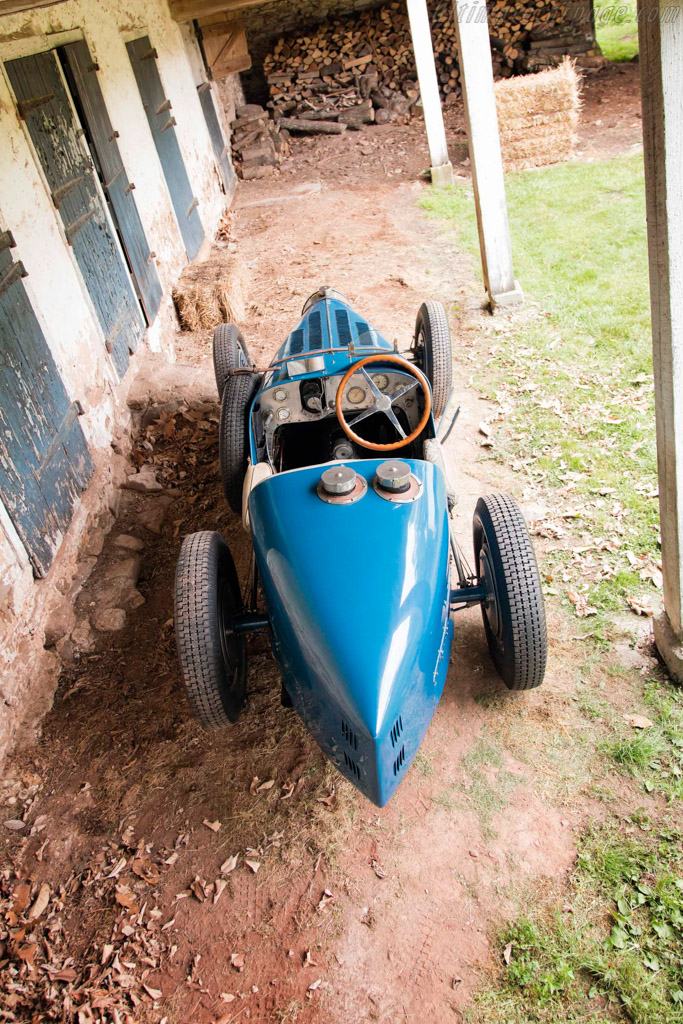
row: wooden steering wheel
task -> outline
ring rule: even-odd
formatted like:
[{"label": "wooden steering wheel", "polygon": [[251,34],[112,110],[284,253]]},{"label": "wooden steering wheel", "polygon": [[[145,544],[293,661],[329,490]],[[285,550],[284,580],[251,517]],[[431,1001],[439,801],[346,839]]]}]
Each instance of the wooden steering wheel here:
[{"label": "wooden steering wheel", "polygon": [[[430,417],[432,406],[431,390],[428,380],[418,368],[401,357],[391,353],[379,353],[364,358],[349,367],[340,384],[336,394],[336,415],[343,430],[352,441],[367,449],[382,451],[394,450],[407,446],[417,438],[425,427]],[[399,434],[401,439],[395,442],[383,444],[367,441],[355,433],[345,419],[342,404],[345,389],[352,376],[357,372],[361,372],[374,398],[373,406],[359,413],[353,420],[353,427],[362,420],[378,412],[384,412]],[[382,393],[365,369],[367,365],[377,362],[396,364],[403,370],[408,372],[416,379],[391,396]],[[406,435],[392,407],[396,401],[419,384],[424,394],[425,406],[420,422],[412,433]]]}]

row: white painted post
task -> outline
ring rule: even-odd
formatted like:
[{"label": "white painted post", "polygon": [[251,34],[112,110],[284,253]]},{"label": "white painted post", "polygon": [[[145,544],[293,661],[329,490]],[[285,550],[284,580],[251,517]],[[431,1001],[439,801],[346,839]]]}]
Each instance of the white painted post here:
[{"label": "white painted post", "polygon": [[639,36],[648,235],[660,510],[665,612],[654,622],[657,646],[672,674],[683,683],[683,568],[681,557],[683,530],[683,13],[678,0],[638,0]]},{"label": "white painted post", "polygon": [[524,295],[514,277],[500,142],[494,91],[491,53],[485,0],[453,0],[458,47],[458,56],[468,137],[470,159],[478,226],[484,282],[492,309],[522,304]]},{"label": "white painted post", "polygon": [[453,184],[453,170],[448,156],[447,143],[435,64],[432,40],[426,0],[407,0],[407,5],[423,110],[430,154],[432,184],[442,187]]}]

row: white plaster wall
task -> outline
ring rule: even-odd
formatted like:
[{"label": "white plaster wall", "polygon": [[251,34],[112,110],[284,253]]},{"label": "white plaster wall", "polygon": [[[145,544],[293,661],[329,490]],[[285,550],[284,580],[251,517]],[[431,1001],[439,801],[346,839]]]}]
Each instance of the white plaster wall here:
[{"label": "white plaster wall", "polygon": [[99,69],[98,78],[130,181],[135,182],[135,199],[150,248],[157,254],[157,267],[164,292],[162,307],[146,336],[146,345],[172,356],[175,319],[170,292],[188,260],[125,46],[126,41],[147,34],[159,54],[158,68],[177,123],[176,131],[205,232],[205,242],[200,256],[207,251],[226,204],[197,92],[196,41],[171,20],[165,0],[70,0],[64,3],[26,13],[0,17],[0,230],[11,229],[17,244],[11,255],[25,264],[28,275],[24,283],[70,397],[81,401],[87,414],[80,419],[98,468],[95,481],[76,511],[67,537],[46,580],[34,582],[26,554],[5,510],[0,503],[0,755],[30,711],[40,666],[48,656],[55,674],[54,655],[43,650],[41,621],[60,597],[76,563],[79,537],[111,498],[116,475],[109,445],[113,435],[128,423],[126,395],[135,373],[135,356],[122,382],[117,381],[95,313],[50,197],[24,124],[19,120],[2,62],[85,38]]}]

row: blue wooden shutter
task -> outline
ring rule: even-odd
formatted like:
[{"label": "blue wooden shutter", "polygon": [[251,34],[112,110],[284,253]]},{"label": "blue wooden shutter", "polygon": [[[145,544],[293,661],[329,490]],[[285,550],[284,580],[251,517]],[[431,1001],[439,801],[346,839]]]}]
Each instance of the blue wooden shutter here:
[{"label": "blue wooden shutter", "polygon": [[62,537],[68,527],[79,494],[87,486],[94,469],[78,419],[79,405],[70,402],[22,282],[26,273],[22,264],[13,262],[9,249],[15,245],[11,234],[6,232],[0,236],[0,496],[25,547],[37,576],[45,576]]},{"label": "blue wooden shutter", "polygon": [[73,112],[54,53],[47,52],[6,62],[6,66],[17,100],[19,115],[24,118],[64,227],[67,240],[72,249],[105,336],[105,343],[120,377],[124,374],[129,362],[129,352],[135,350],[144,330],[142,314],[114,233],[109,222],[90,158],[81,142],[79,126]]},{"label": "blue wooden shutter", "polygon": [[118,133],[113,130],[97,77],[98,66],[93,62],[86,42],[82,40],[63,47],[72,90],[80,102],[83,117],[87,125],[99,165],[104,190],[112,206],[124,249],[128,257],[148,322],[153,322],[159,309],[163,293],[154,261],[142,225],[133,193],[134,186],[129,180],[124,167],[117,142]]},{"label": "blue wooden shutter", "polygon": [[175,118],[171,115],[171,103],[165,96],[156,62],[157,58],[156,50],[152,48],[149,37],[145,36],[127,43],[127,49],[142,101],[176,215],[187,254],[190,261],[196,256],[204,236],[204,230],[197,210],[198,201],[193,194],[175,131]]},{"label": "blue wooden shutter", "polygon": [[230,149],[225,142],[215,107],[210,83],[206,82],[198,86],[198,94],[217,163],[220,170],[226,195],[231,195],[234,190],[237,179],[231,160]]}]

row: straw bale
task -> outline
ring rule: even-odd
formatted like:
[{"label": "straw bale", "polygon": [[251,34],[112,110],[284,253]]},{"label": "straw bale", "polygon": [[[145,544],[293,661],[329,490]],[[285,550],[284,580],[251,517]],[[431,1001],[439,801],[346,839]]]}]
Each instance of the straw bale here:
[{"label": "straw bale", "polygon": [[579,77],[571,60],[566,57],[560,67],[531,75],[508,79],[496,83],[495,90],[502,154],[505,170],[515,170],[548,165],[570,159],[576,142],[576,132],[580,115]]},{"label": "straw bale", "polygon": [[173,291],[173,295],[182,329],[192,331],[214,327],[223,322],[240,322],[245,318],[246,287],[246,274],[243,262],[234,254],[220,254],[204,261],[192,263],[186,267]]}]

